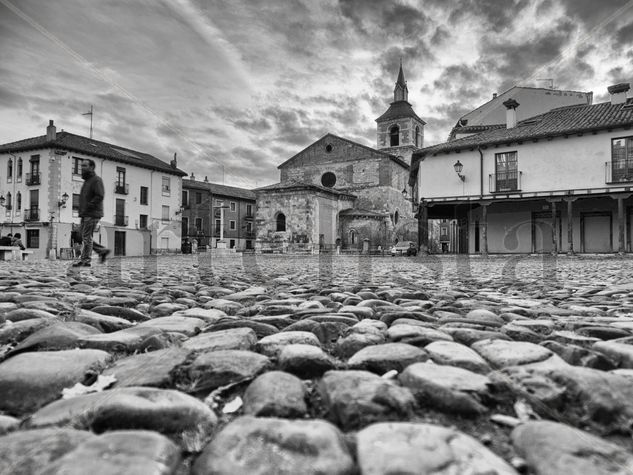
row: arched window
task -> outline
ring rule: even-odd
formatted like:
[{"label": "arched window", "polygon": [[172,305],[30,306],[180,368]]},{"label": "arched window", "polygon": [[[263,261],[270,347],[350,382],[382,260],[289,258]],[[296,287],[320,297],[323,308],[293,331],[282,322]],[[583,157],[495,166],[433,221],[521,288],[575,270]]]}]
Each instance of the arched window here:
[{"label": "arched window", "polygon": [[398,146],[399,144],[399,127],[395,124],[390,130],[390,146]]},{"label": "arched window", "polygon": [[276,231],[286,231],[286,218],[284,214],[280,212],[277,216],[276,221]]},{"label": "arched window", "polygon": [[13,161],[10,157],[7,164],[7,181],[10,182],[12,181],[13,173]]},{"label": "arched window", "polygon": [[17,163],[17,167],[16,178],[18,178],[18,179],[22,177],[23,169],[23,162],[21,158],[18,158]]},{"label": "arched window", "polygon": [[400,212],[396,211],[395,212],[393,215],[393,221],[394,225],[397,225],[399,220],[399,213]]},{"label": "arched window", "polygon": [[350,245],[354,245],[357,244],[358,238],[357,234],[355,230],[350,230],[349,233],[349,237]]},{"label": "arched window", "polygon": [[12,196],[10,192],[8,192],[6,196],[6,209],[9,210],[12,208]]},{"label": "arched window", "polygon": [[17,211],[20,211],[22,207],[22,203],[21,192],[17,192],[16,199],[16,207]]},{"label": "arched window", "polygon": [[415,131],[415,145],[416,147],[420,147],[420,130],[419,126],[416,126]]}]

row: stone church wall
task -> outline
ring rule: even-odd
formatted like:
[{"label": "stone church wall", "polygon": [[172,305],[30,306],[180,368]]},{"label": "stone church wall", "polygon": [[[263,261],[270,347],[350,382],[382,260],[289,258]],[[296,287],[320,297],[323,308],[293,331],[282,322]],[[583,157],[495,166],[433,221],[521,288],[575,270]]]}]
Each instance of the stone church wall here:
[{"label": "stone church wall", "polygon": [[[391,231],[385,219],[361,217],[342,217],[340,224],[342,245],[344,249],[363,249],[363,240],[368,239],[370,249],[374,250],[380,245],[384,250],[391,239]],[[351,243],[351,233],[353,230],[356,235],[356,243]]]}]

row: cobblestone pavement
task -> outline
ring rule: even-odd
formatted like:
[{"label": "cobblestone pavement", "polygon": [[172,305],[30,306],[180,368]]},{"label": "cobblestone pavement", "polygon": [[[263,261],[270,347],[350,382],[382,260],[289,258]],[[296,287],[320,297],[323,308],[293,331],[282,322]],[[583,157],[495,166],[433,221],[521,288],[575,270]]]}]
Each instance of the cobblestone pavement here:
[{"label": "cobblestone pavement", "polygon": [[216,259],[204,255],[116,259],[79,271],[62,261],[0,263],[0,473],[104,474],[458,474],[633,474],[633,265],[629,257],[466,257],[248,256]]}]

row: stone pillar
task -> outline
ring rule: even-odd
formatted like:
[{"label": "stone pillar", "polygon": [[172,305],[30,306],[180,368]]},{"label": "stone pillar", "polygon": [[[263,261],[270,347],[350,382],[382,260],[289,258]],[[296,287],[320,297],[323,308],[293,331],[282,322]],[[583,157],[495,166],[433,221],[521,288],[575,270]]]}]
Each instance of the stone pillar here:
[{"label": "stone pillar", "polygon": [[220,233],[219,240],[216,246],[219,249],[224,249],[226,248],[226,244],[224,240],[224,208],[225,210],[224,202],[220,202]]},{"label": "stone pillar", "polygon": [[488,256],[487,229],[487,209],[490,203],[482,203],[482,210],[481,231],[481,235],[480,252],[482,256]]},{"label": "stone pillar", "polygon": [[624,207],[624,199],[621,195],[617,197],[618,209],[618,238],[619,245],[618,250],[618,254],[623,255],[625,251],[625,230]]},{"label": "stone pillar", "polygon": [[423,200],[420,203],[418,213],[418,242],[419,250],[420,254],[428,254],[428,203]]},{"label": "stone pillar", "polygon": [[556,213],[557,215],[556,201],[551,201],[551,215],[552,237],[552,255],[557,255],[558,251],[558,246],[557,225],[557,219]]},{"label": "stone pillar", "polygon": [[573,203],[574,199],[568,197],[567,202],[567,223],[568,249],[567,254],[571,256],[574,254],[573,239]]}]

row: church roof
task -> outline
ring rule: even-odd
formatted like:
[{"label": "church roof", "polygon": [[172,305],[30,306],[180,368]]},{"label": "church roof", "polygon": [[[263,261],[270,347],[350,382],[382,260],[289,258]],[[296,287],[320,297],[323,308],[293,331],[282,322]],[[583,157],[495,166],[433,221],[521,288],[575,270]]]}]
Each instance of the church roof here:
[{"label": "church roof", "polygon": [[406,101],[395,101],[397,102],[392,102],[388,110],[374,121],[378,122],[405,117],[410,117],[414,118],[419,121],[423,124],[426,124],[426,122],[418,116],[413,110],[411,104]]},{"label": "church roof", "polygon": [[353,208],[355,209],[350,209],[344,210],[339,213],[340,216],[359,217],[367,217],[384,218],[390,215],[387,213],[381,213],[374,211],[362,209],[357,209]]},{"label": "church roof", "polygon": [[288,182],[278,183],[258,188],[254,190],[255,192],[278,191],[291,191],[306,190],[319,191],[334,195],[353,198],[354,200],[358,196],[346,192],[310,183],[306,183],[294,181],[290,181]]},{"label": "church roof", "polygon": [[350,144],[367,150],[371,152],[388,158],[409,170],[409,164],[401,158],[395,155],[379,150],[373,148],[333,134],[327,132],[327,134],[311,144],[276,167],[279,169],[283,168],[296,158],[318,143],[324,141],[329,138],[334,138],[346,142]]},{"label": "church roof", "polygon": [[406,82],[404,78],[404,75],[402,66],[402,62],[401,61],[400,66],[397,80],[397,84],[401,85],[402,87],[406,87]]}]

